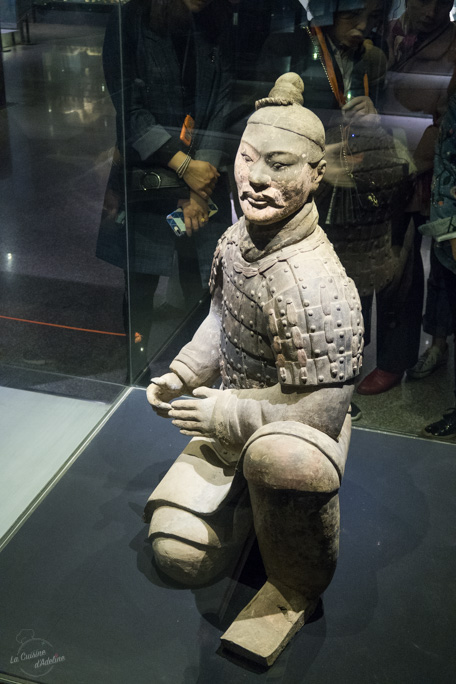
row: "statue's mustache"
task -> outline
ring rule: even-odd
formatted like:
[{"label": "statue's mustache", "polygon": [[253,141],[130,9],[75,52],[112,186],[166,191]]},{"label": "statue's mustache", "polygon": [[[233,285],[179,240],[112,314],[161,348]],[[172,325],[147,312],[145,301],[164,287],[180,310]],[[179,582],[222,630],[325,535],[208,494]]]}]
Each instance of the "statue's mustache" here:
[{"label": "statue's mustache", "polygon": [[250,199],[256,202],[267,202],[271,207],[281,208],[285,205],[281,202],[279,202],[277,198],[272,195],[264,193],[257,193],[247,190],[241,191],[240,200],[246,200]]}]

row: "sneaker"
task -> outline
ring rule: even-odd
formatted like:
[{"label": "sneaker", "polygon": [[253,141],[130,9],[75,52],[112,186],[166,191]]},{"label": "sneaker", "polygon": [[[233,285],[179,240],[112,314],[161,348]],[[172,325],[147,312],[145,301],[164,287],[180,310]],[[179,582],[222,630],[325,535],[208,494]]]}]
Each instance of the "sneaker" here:
[{"label": "sneaker", "polygon": [[448,347],[442,352],[438,346],[431,346],[422,354],[415,365],[406,371],[408,377],[412,379],[420,379],[428,376],[443,365],[447,363],[448,357]]},{"label": "sneaker", "polygon": [[443,440],[451,440],[456,437],[456,407],[445,411],[442,419],[426,426],[422,431],[421,435],[428,438]]}]

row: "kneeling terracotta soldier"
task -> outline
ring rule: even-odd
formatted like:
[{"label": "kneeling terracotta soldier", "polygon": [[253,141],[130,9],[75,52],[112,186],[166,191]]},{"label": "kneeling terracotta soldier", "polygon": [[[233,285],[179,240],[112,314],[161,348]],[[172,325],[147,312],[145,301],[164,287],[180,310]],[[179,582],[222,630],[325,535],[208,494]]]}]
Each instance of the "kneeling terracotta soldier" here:
[{"label": "kneeling terracotta soldier", "polygon": [[[159,567],[172,578],[193,586],[212,581],[239,552],[249,533],[252,517],[268,581],[222,637],[225,646],[258,662],[271,664],[292,636],[312,613],[333,575],[338,553],[339,523],[338,493],[347,453],[351,426],[349,412],[354,377],[360,372],[363,326],[358,295],[320,226],[312,196],[325,172],[323,125],[313,113],[302,106],[303,81],[295,74],[282,75],[268,98],[259,101],[245,128],[236,159],[235,172],[243,217],[222,236],[214,257],[211,281],[211,311],[192,339],[172,362],[169,373],[152,380],[147,397],[156,411],[172,418],[173,424],[193,438],[152,494],[146,508],[155,559]],[[210,389],[220,375],[222,379],[221,389]],[[167,403],[185,394],[195,397]]]}]

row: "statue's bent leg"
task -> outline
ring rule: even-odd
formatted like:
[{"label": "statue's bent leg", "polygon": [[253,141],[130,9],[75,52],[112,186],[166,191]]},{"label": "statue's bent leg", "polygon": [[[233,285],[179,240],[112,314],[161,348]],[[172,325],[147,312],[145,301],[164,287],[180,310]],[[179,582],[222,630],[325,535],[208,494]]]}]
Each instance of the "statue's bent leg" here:
[{"label": "statue's bent leg", "polygon": [[238,555],[251,529],[251,512],[245,480],[239,473],[235,474],[235,465],[221,461],[218,446],[212,439],[196,438],[189,443],[151,495],[145,509],[145,520],[150,523],[149,534],[156,564],[169,577],[188,586],[200,586],[211,581],[233,562]]},{"label": "statue's bent leg", "polygon": [[331,581],[337,562],[339,534],[339,509],[338,492],[348,449],[351,425],[348,416],[337,441],[309,426],[293,422],[272,423],[258,430],[247,443],[244,452],[244,474],[248,482],[256,532],[268,579],[266,583],[222,637],[224,645],[234,651],[265,665],[271,665],[289,641],[315,610],[319,598]]}]

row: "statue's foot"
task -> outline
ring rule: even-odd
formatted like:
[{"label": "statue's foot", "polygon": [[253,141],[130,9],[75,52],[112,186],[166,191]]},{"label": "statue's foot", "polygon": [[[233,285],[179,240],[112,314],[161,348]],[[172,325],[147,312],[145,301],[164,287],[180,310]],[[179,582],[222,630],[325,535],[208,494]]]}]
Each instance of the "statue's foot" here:
[{"label": "statue's foot", "polygon": [[261,589],[241,612],[221,638],[223,646],[227,649],[250,660],[265,666],[271,666],[288,643],[297,632],[312,615],[318,603],[318,598],[310,600],[298,592],[274,580],[268,580]]}]

